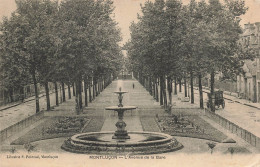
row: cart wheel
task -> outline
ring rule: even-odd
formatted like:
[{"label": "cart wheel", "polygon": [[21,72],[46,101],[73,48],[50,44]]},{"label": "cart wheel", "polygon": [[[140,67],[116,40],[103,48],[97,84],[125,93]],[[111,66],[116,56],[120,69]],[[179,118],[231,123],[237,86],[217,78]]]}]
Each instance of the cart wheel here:
[{"label": "cart wheel", "polygon": [[222,106],[223,110],[225,107],[225,101],[223,101]]}]

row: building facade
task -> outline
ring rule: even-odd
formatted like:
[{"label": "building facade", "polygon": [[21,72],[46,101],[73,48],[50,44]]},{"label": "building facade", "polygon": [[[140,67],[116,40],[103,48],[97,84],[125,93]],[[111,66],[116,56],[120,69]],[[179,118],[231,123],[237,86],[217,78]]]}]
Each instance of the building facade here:
[{"label": "building facade", "polygon": [[243,73],[237,76],[237,92],[240,98],[242,98],[247,99],[253,102],[257,102],[260,103],[260,66],[259,62],[260,56],[260,22],[256,22],[256,23],[249,24],[251,23],[245,24],[244,28],[243,33],[240,40],[242,45],[245,47],[249,47],[255,49],[255,50],[258,54],[258,55],[253,61],[251,60],[245,60],[245,62],[243,66]]}]

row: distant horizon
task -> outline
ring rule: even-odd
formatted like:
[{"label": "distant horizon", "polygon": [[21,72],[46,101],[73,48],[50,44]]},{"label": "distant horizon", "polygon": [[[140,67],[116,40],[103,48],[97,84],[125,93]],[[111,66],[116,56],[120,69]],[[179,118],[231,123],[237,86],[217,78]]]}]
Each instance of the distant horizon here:
[{"label": "distant horizon", "polygon": [[[129,27],[131,24],[131,22],[136,22],[138,21],[137,16],[138,13],[141,13],[141,9],[140,4],[144,4],[147,0],[113,0],[115,8],[114,13],[115,19],[118,23],[118,25],[121,30],[122,40],[119,45],[121,45],[125,44],[130,38],[130,34]],[[259,22],[260,22],[260,0],[245,0],[246,4],[246,6],[250,8],[249,9],[246,14],[240,17],[241,19],[240,24],[243,29],[245,24]],[[15,11],[16,7],[15,0],[0,0],[0,15],[1,21],[4,16],[10,17],[11,13]],[[182,0],[183,5],[184,4],[188,4],[190,0]],[[153,1],[155,0],[151,0],[149,1]]]}]

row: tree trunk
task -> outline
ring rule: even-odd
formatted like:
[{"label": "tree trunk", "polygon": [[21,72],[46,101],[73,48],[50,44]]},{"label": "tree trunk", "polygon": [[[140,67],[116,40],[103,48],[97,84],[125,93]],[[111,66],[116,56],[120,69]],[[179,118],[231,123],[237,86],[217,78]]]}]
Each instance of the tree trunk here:
[{"label": "tree trunk", "polygon": [[74,81],[72,85],[73,91],[73,96],[75,96],[75,85]]},{"label": "tree trunk", "polygon": [[79,87],[79,103],[80,111],[81,111],[83,107],[82,104],[82,81],[81,80],[77,81],[80,83],[78,83]]},{"label": "tree trunk", "polygon": [[146,86],[145,77],[141,77],[144,79],[142,79],[143,81],[142,82],[145,89],[146,89]]},{"label": "tree trunk", "polygon": [[65,93],[65,87],[64,82],[61,82],[62,88],[62,92],[63,102],[67,101],[66,100]]},{"label": "tree trunk", "polygon": [[149,92],[149,82],[148,77],[145,77],[145,86],[147,91]]},{"label": "tree trunk", "polygon": [[50,100],[49,91],[48,82],[45,82],[44,85],[45,85],[46,99],[47,107],[47,111],[50,111],[51,107],[50,109]]},{"label": "tree trunk", "polygon": [[174,83],[174,95],[177,95],[177,78],[175,76]]},{"label": "tree trunk", "polygon": [[103,77],[101,77],[100,84],[100,92],[104,91],[103,90]]},{"label": "tree trunk", "polygon": [[59,87],[60,85],[59,90],[60,88],[60,103],[64,102],[63,101],[63,100],[62,96],[63,98],[62,93],[62,87],[60,83]]},{"label": "tree trunk", "polygon": [[102,90],[101,89],[101,80],[100,78],[98,83],[99,89],[99,94],[100,94]]},{"label": "tree trunk", "polygon": [[214,92],[214,78],[215,74],[213,70],[210,75],[211,78],[210,82],[211,86],[210,95],[211,93],[210,97],[211,95],[210,99],[210,103],[211,111],[214,112],[215,112],[215,99],[213,101],[213,98],[215,98]]},{"label": "tree trunk", "polygon": [[97,82],[96,86],[97,84],[96,89],[96,96],[98,96],[100,92],[99,84],[99,80],[98,78]]},{"label": "tree trunk", "polygon": [[163,78],[161,75],[160,80],[160,104],[162,107],[164,103],[163,102]]},{"label": "tree trunk", "polygon": [[55,88],[55,92],[56,102],[56,106],[59,106],[58,91],[58,87],[57,82],[54,82]]},{"label": "tree trunk", "polygon": [[159,101],[158,88],[157,77],[155,80],[155,98],[157,102]]},{"label": "tree trunk", "polygon": [[83,94],[84,91],[84,87],[83,89],[84,85],[84,83],[83,85],[81,81],[81,91]]},{"label": "tree trunk", "polygon": [[68,85],[68,95],[69,97],[67,98],[71,99],[71,88],[69,82]]},{"label": "tree trunk", "polygon": [[102,92],[104,89],[104,84],[105,80],[104,79],[104,75],[102,78]]},{"label": "tree trunk", "polygon": [[98,85],[98,80],[96,80],[95,88],[96,94],[96,98],[99,94]]},{"label": "tree trunk", "polygon": [[22,101],[20,102],[24,102],[25,94],[24,86],[22,86],[19,88],[19,92],[20,96],[19,98],[21,99],[18,99]]},{"label": "tree trunk", "polygon": [[102,76],[100,83],[101,89],[101,93],[104,89],[103,84],[103,78]]},{"label": "tree trunk", "polygon": [[200,108],[203,109],[204,108],[203,103],[203,96],[202,85],[201,81],[202,77],[200,73],[198,77],[199,81],[199,88],[200,102]]},{"label": "tree trunk", "polygon": [[156,99],[155,89],[155,85],[154,78],[153,79],[152,85],[153,93],[153,98]]},{"label": "tree trunk", "polygon": [[187,84],[186,77],[185,75],[184,81],[184,85],[185,97],[187,97]]},{"label": "tree trunk", "polygon": [[142,74],[142,84],[145,88],[145,78]]},{"label": "tree trunk", "polygon": [[91,87],[91,80],[88,86],[89,86],[89,102],[92,102]]},{"label": "tree trunk", "polygon": [[152,80],[152,79],[153,78],[149,77],[149,89],[150,95],[153,95]]},{"label": "tree trunk", "polygon": [[88,84],[87,83],[87,79],[85,79],[84,82],[84,86],[85,100],[85,104],[86,108],[88,105],[88,99],[87,90]]},{"label": "tree trunk", "polygon": [[14,102],[13,95],[13,88],[10,88],[9,91],[10,102]]},{"label": "tree trunk", "polygon": [[179,92],[182,92],[182,88],[181,79],[179,79]]},{"label": "tree trunk", "polygon": [[96,84],[93,84],[93,101],[95,99],[96,95]]},{"label": "tree trunk", "polygon": [[108,76],[106,74],[104,77],[104,89],[107,87],[108,83]]},{"label": "tree trunk", "polygon": [[149,92],[149,80],[148,79],[150,78],[146,77],[145,78],[145,83],[146,87],[145,85],[147,91]]},{"label": "tree trunk", "polygon": [[168,91],[169,99],[169,104],[172,105],[172,80],[169,76],[167,79],[167,82]]},{"label": "tree trunk", "polygon": [[96,82],[95,84],[95,78],[93,76],[93,93],[92,91],[93,95],[93,101],[95,98],[96,93],[95,90],[96,90],[95,86]]},{"label": "tree trunk", "polygon": [[191,93],[191,103],[194,104],[194,95],[193,82],[193,73],[191,70],[190,75],[190,79]]},{"label": "tree trunk", "polygon": [[80,114],[79,99],[79,88],[78,81],[76,81],[74,85],[73,83],[73,88],[74,86],[77,87],[73,90],[75,90],[75,101],[76,105],[75,107],[76,109],[75,108],[77,116],[79,114]]},{"label": "tree trunk", "polygon": [[163,94],[164,98],[163,96],[164,102],[164,107],[166,110],[167,106],[167,100],[166,87],[165,77],[163,75]]},{"label": "tree trunk", "polygon": [[98,78],[97,87],[97,93],[99,96],[100,92],[100,82]]},{"label": "tree trunk", "polygon": [[35,92],[35,96],[36,108],[36,113],[38,113],[40,111],[39,98],[37,84],[35,73],[32,75]]}]

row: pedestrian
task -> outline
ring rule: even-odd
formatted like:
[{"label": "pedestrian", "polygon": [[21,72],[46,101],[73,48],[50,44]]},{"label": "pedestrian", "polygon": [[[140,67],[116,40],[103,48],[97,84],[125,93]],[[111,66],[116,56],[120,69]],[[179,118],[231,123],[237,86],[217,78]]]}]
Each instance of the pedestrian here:
[{"label": "pedestrian", "polygon": [[133,90],[135,86],[133,82]]}]

